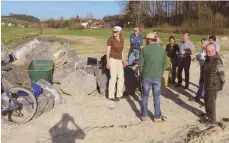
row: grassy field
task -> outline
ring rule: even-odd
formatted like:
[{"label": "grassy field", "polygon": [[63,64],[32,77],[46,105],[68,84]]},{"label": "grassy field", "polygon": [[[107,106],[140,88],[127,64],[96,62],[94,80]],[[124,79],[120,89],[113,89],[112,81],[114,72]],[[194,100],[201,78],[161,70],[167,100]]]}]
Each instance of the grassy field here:
[{"label": "grassy field", "polygon": [[[82,36],[93,37],[97,39],[105,41],[102,43],[105,43],[108,38],[112,35],[112,29],[106,29],[102,28],[94,29],[74,30],[64,29],[52,29],[48,28],[43,30],[43,34],[41,35],[52,35],[59,36],[57,35],[72,36]],[[38,36],[38,30],[35,28],[11,28],[3,27],[1,32],[2,36],[2,42],[6,44],[7,45],[14,45],[11,43],[17,43]],[[172,35],[176,38],[176,43],[180,43],[181,40],[183,35],[182,34],[178,34],[170,33],[172,34],[165,33],[159,33],[159,35],[164,44],[164,47],[168,42],[168,37]],[[207,37],[207,35],[190,35],[190,40],[194,43],[196,47],[196,51],[200,51],[200,39],[204,37]],[[132,32],[131,29],[124,29],[124,35],[125,41],[128,46],[129,43],[129,36]],[[145,35],[153,30],[151,29],[145,29],[145,32],[142,34]],[[223,50],[225,48],[221,46]]]}]

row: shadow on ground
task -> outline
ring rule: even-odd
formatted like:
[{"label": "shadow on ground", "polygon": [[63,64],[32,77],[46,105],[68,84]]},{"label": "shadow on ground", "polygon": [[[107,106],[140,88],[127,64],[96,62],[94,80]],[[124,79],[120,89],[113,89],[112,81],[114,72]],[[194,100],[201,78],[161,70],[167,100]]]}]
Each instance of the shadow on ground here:
[{"label": "shadow on ground", "polygon": [[[52,140],[52,143],[73,143],[77,142],[74,140],[78,139],[83,140],[86,135],[82,129],[75,123],[74,118],[67,113],[65,113],[64,115],[63,113],[62,119],[49,130],[49,132],[51,136]],[[73,123],[72,124],[75,129],[69,129],[68,126],[69,123]]]},{"label": "shadow on ground", "polygon": [[[178,94],[175,94],[172,90],[167,87],[162,86],[161,89],[161,95],[162,95],[166,98],[170,99],[171,100],[178,105],[183,108],[189,111],[195,115],[201,119],[199,120],[203,120],[202,115],[205,113],[200,110],[188,104],[180,98]],[[188,93],[184,93],[182,94],[188,97],[192,96],[190,95],[188,95]],[[178,90],[176,89],[175,89],[176,91]]]}]

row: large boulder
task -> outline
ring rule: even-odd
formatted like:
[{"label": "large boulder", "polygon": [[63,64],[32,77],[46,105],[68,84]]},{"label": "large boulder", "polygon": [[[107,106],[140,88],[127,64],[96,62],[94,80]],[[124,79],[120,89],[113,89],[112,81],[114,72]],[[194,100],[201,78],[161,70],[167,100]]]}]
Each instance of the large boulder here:
[{"label": "large boulder", "polygon": [[33,49],[31,52],[26,55],[25,56],[27,63],[29,63],[33,60],[44,59],[52,59],[52,56],[49,50],[49,47],[47,46],[41,46],[41,47]]},{"label": "large boulder", "polygon": [[17,86],[21,86],[29,89],[31,88],[31,83],[30,78],[28,72],[26,68],[16,66],[12,64],[10,64],[1,68],[3,69],[1,70],[7,69],[11,69],[10,71],[6,72],[2,75],[3,79],[3,81],[6,81],[6,87],[9,88]]},{"label": "large boulder", "polygon": [[7,46],[5,46],[2,42],[1,44],[1,64],[4,65],[8,64],[10,61],[9,53],[8,50]]},{"label": "large boulder", "polygon": [[83,95],[90,94],[96,90],[96,77],[90,74],[88,74],[83,70],[78,70],[71,73],[61,81],[61,88],[63,91],[64,92],[71,95]]},{"label": "large boulder", "polygon": [[53,76],[53,82],[56,83],[60,83],[63,79],[64,78],[71,73],[71,72],[76,71],[75,68],[75,63],[73,62],[69,63],[68,63],[62,66],[63,67],[56,68],[54,69]]},{"label": "large boulder", "polygon": [[57,52],[53,54],[53,59],[55,64],[55,68],[61,67],[62,66],[67,63],[69,63],[80,60],[80,59],[75,50],[71,49],[63,48],[57,51]]},{"label": "large boulder", "polygon": [[75,62],[75,68],[76,70],[83,69],[84,69],[84,68],[87,64],[87,60],[85,59],[80,59],[76,61]]},{"label": "large boulder", "polygon": [[16,50],[15,55],[16,59],[20,59],[25,57],[25,55],[29,54],[32,50],[38,47],[40,43],[39,42],[37,39],[34,39],[34,40],[27,43],[16,48],[18,49]]}]

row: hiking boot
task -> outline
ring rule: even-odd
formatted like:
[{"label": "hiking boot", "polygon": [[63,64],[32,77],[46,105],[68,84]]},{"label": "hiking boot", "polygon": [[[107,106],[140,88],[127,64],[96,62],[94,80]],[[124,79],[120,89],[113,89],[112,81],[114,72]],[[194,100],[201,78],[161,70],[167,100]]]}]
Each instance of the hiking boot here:
[{"label": "hiking boot", "polygon": [[185,84],[185,85],[184,89],[188,89],[189,88],[189,84]]},{"label": "hiking boot", "polygon": [[194,99],[195,99],[195,102],[199,103],[200,102],[200,98],[196,96]]}]

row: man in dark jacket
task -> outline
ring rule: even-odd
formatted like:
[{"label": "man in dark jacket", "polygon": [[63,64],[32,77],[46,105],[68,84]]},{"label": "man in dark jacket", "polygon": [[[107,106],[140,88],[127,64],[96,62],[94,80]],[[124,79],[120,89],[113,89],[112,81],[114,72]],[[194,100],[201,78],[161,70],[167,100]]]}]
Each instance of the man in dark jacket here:
[{"label": "man in dark jacket", "polygon": [[206,54],[207,54],[205,62],[203,71],[204,83],[205,93],[204,97],[205,103],[206,116],[205,116],[212,124],[216,123],[216,104],[217,92],[223,89],[223,86],[225,82],[225,75],[222,61],[220,57],[216,51],[216,46],[213,44],[208,44],[206,50]]}]

